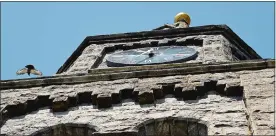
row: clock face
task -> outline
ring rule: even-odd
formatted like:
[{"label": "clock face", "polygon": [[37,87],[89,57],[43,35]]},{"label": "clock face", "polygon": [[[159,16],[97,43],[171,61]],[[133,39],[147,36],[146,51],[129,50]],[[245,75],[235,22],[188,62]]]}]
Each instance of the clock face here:
[{"label": "clock face", "polygon": [[181,62],[189,60],[196,58],[198,52],[193,49],[185,46],[162,46],[160,47],[150,47],[135,49],[128,50],[114,53],[107,57],[107,66],[113,67],[128,66],[137,66],[141,65],[158,64],[170,63],[177,62]]}]

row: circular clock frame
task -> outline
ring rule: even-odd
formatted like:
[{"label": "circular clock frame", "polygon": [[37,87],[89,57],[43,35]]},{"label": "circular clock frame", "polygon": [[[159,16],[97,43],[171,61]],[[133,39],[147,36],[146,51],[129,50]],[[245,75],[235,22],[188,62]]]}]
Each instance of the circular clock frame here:
[{"label": "circular clock frame", "polygon": [[170,46],[149,47],[134,49],[126,50],[118,52],[113,53],[108,56],[106,60],[106,63],[108,67],[114,67],[133,66],[149,65],[158,64],[163,64],[174,63],[183,62],[194,59],[196,58],[198,53],[195,49],[185,46],[178,46],[172,45]]}]

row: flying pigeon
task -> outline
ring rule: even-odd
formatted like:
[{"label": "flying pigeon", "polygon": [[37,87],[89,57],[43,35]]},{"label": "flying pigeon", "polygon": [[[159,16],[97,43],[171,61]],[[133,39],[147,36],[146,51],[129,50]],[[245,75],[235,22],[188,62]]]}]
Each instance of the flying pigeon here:
[{"label": "flying pigeon", "polygon": [[16,74],[19,75],[26,74],[27,73],[30,77],[30,73],[36,75],[42,76],[42,71],[41,73],[38,69],[37,71],[33,65],[26,65],[25,68],[22,69],[17,71]]}]

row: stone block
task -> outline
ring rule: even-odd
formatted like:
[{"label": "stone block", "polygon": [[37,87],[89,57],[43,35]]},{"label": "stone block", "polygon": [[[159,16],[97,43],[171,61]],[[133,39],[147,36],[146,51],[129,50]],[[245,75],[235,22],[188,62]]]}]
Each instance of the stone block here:
[{"label": "stone block", "polygon": [[65,96],[61,96],[56,98],[53,100],[53,103],[52,108],[53,112],[60,112],[68,110],[69,104],[69,98]]},{"label": "stone block", "polygon": [[6,109],[8,112],[9,119],[10,118],[17,116],[24,115],[27,111],[27,103],[15,103],[17,104],[7,105]]},{"label": "stone block", "polygon": [[275,68],[275,60],[266,60],[267,67],[270,68]]},{"label": "stone block", "polygon": [[101,94],[97,96],[97,102],[98,108],[108,108],[112,106],[112,99],[110,95],[102,94]]},{"label": "stone block", "polygon": [[92,101],[91,99],[93,105],[97,105],[97,98],[98,94],[93,94],[92,92],[91,97]]},{"label": "stone block", "polygon": [[138,98],[139,100],[139,104],[150,104],[154,103],[154,97],[153,92],[139,92]]},{"label": "stone block", "polygon": [[38,99],[36,96],[35,98],[27,100],[27,103],[26,112],[29,112],[37,110],[39,107],[37,105]]}]

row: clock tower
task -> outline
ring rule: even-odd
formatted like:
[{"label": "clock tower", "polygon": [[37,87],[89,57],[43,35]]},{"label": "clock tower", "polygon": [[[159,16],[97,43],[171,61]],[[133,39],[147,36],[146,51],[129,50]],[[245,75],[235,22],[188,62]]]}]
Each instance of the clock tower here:
[{"label": "clock tower", "polygon": [[275,111],[274,97],[275,73],[275,59],[263,59],[248,45],[226,25],[210,25],[190,27],[191,18],[187,13],[180,13],[176,15],[174,25],[165,25],[150,31],[91,36],[86,37],[61,67],[54,76],[1,81],[1,134],[9,136],[19,135],[46,136],[151,136],[208,135],[275,135],[274,115]]}]

